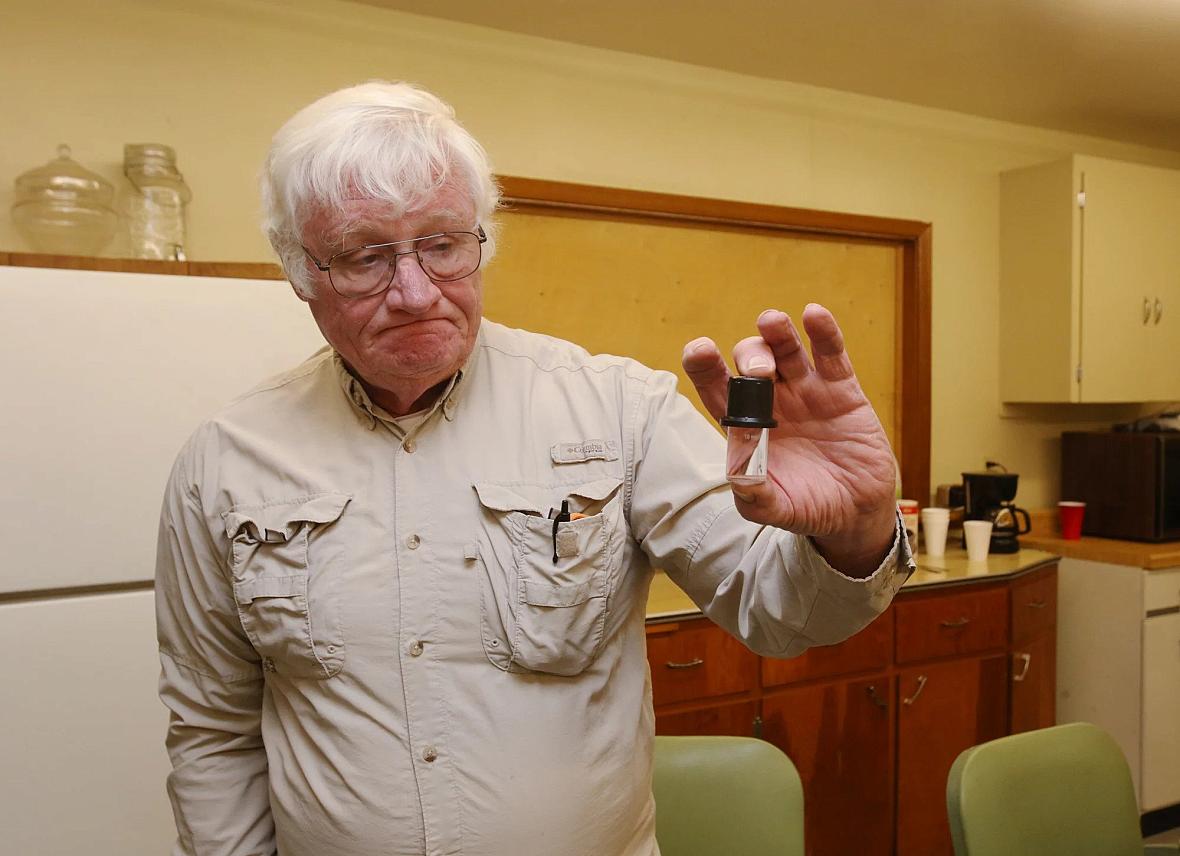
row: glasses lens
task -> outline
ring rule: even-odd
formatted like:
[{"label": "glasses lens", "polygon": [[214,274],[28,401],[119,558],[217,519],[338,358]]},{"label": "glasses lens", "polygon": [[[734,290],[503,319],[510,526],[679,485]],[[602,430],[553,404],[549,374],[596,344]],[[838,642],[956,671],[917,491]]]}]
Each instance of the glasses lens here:
[{"label": "glasses lens", "polygon": [[416,247],[419,259],[427,276],[436,281],[453,281],[464,277],[475,271],[479,267],[481,248],[479,237],[470,233],[447,233],[421,240]]},{"label": "glasses lens", "polygon": [[[437,282],[454,281],[470,275],[478,268],[481,257],[481,245],[479,237],[473,233],[453,232],[429,237],[413,242],[408,241],[382,247],[363,247],[335,256],[330,263],[329,276],[335,291],[346,297],[366,296],[385,289],[393,276],[398,256],[416,252],[425,275]],[[412,243],[415,249],[408,249]]]},{"label": "glasses lens", "polygon": [[343,296],[362,296],[382,289],[392,274],[392,263],[396,257],[395,248],[371,248],[363,247],[337,256],[331,261],[329,274],[333,287]]}]

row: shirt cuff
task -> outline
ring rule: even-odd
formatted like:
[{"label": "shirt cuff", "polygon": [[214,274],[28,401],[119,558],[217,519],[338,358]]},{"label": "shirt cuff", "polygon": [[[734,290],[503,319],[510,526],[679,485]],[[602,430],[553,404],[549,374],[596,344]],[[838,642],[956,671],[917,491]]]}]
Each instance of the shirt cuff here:
[{"label": "shirt cuff", "polygon": [[863,578],[852,578],[832,567],[817,549],[810,537],[801,539],[799,550],[802,558],[815,569],[822,588],[836,597],[862,599],[867,594],[871,596],[879,594],[892,598],[916,568],[903,520],[899,511],[896,516],[895,533],[891,548],[873,574]]}]

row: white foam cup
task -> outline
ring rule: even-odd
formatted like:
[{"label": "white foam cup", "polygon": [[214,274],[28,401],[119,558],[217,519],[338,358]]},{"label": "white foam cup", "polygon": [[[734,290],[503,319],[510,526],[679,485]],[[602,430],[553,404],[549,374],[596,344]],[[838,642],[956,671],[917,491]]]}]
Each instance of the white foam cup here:
[{"label": "white foam cup", "polygon": [[949,508],[929,507],[920,510],[923,552],[932,557],[940,557],[944,555],[949,521]]},{"label": "white foam cup", "polygon": [[986,559],[989,551],[992,522],[983,520],[968,520],[963,523],[964,534],[969,561],[974,562],[982,561]]}]

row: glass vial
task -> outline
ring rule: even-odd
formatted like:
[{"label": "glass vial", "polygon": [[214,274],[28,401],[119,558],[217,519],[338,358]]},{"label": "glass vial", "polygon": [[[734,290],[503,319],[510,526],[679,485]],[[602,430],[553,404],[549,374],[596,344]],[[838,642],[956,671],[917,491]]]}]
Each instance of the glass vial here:
[{"label": "glass vial", "polygon": [[175,151],[170,147],[162,144],[126,144],[124,148],[124,172],[133,187],[126,206],[132,256],[136,258],[185,261],[185,207],[191,198],[191,192],[177,168]]},{"label": "glass vial", "polygon": [[720,423],[727,429],[727,450],[726,469],[728,482],[735,485],[752,485],[765,483],[767,477],[769,429],[778,426],[773,418],[774,384],[772,379],[737,376],[729,380],[727,413]]}]

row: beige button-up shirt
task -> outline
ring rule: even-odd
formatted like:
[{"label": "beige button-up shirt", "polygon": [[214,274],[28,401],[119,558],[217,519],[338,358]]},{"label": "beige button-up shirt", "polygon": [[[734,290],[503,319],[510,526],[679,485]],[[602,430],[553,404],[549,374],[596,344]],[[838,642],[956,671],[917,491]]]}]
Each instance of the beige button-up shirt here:
[{"label": "beige button-up shirt", "polygon": [[[198,428],[179,456],[166,491],[161,523],[156,587],[162,699],[172,712],[167,742],[174,769],[167,784],[178,827],[177,854],[319,856],[651,856],[656,853],[651,778],[653,717],[643,630],[652,565],[663,568],[709,616],[760,654],[783,657],[845,638],[880,614],[910,570],[903,537],[870,580],[853,580],[830,569],[805,539],[741,519],[724,484],[724,440],[675,390],[675,377],[618,357],[590,355],[571,344],[484,321],[474,354],[427,415],[399,423],[377,408],[331,349],[255,389]],[[555,526],[549,515],[566,505],[576,519]]]}]

